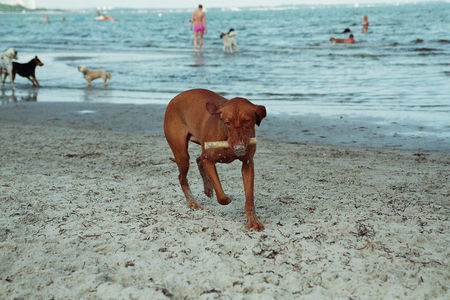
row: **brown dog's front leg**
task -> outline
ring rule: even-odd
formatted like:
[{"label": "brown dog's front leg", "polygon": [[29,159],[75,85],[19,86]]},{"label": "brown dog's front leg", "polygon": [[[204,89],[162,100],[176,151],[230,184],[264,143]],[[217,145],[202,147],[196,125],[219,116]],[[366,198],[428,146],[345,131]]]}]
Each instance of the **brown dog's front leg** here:
[{"label": "brown dog's front leg", "polygon": [[41,87],[36,77],[34,76],[32,76],[32,77],[37,85],[37,87],[41,88],[39,87]]},{"label": "brown dog's front leg", "polygon": [[254,204],[254,165],[253,160],[248,160],[243,162],[242,169],[242,174],[245,193],[246,200],[245,205],[245,211],[247,219],[247,225],[248,229],[253,229],[257,231],[260,231],[264,229],[263,225],[258,219],[256,215]]},{"label": "brown dog's front leg", "polygon": [[27,79],[31,81],[34,88],[35,86],[36,88],[36,85],[32,77],[27,77]]},{"label": "brown dog's front leg", "polygon": [[208,176],[214,188],[218,202],[222,205],[227,205],[231,202],[231,198],[227,196],[224,192],[219,179],[216,168],[214,163],[207,160],[202,157],[202,163],[206,173]]}]

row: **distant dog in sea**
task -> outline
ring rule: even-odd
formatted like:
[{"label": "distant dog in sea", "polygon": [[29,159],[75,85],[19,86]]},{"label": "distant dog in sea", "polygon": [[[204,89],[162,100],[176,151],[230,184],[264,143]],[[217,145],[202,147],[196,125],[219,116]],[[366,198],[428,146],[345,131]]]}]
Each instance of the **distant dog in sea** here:
[{"label": "distant dog in sea", "polygon": [[39,59],[36,55],[34,58],[29,61],[29,62],[24,64],[15,62],[12,63],[13,65],[11,81],[14,82],[16,74],[17,74],[30,80],[35,87],[41,87],[36,77],[35,76],[35,72],[36,66],[42,66],[44,65]]},{"label": "distant dog in sea", "polygon": [[82,65],[78,66],[78,71],[80,71],[88,82],[88,86],[91,86],[91,82],[96,79],[101,78],[103,79],[106,88],[106,86],[108,86],[107,80],[111,78],[111,74],[103,70],[89,70],[85,65]]},{"label": "distant dog in sea", "polygon": [[233,48],[234,50],[237,46],[236,37],[236,33],[234,29],[232,28],[231,28],[228,33],[221,33],[220,38],[222,38],[224,43],[223,50],[225,53],[227,49],[228,49],[230,53],[233,53]]},{"label": "distant dog in sea", "polygon": [[[4,86],[4,84],[8,75],[12,76],[12,71],[13,67],[12,62],[13,59],[18,59],[17,51],[13,48],[9,48],[9,49],[4,52],[4,53],[0,55],[0,77],[1,79],[2,75],[4,76],[2,80],[2,89]],[[11,85],[13,90],[15,89],[14,83],[12,77],[10,77],[11,81]]]}]

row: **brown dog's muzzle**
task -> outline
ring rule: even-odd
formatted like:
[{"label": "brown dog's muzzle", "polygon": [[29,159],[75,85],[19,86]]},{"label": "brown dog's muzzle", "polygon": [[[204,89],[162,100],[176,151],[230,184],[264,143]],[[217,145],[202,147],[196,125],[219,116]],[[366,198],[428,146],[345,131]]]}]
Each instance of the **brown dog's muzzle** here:
[{"label": "brown dog's muzzle", "polygon": [[233,146],[233,151],[235,152],[236,156],[241,157],[246,155],[247,149],[246,145],[242,142],[238,144]]}]

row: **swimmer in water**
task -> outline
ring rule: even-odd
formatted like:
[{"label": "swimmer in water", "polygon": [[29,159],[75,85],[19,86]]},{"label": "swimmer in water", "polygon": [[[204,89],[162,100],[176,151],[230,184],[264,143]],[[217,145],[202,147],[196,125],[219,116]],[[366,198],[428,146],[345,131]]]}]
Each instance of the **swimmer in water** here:
[{"label": "swimmer in water", "polygon": [[348,38],[346,39],[336,39],[332,37],[331,39],[330,37],[330,40],[333,44],[338,43],[355,43],[355,41],[353,35],[354,34],[350,34]]},{"label": "swimmer in water", "polygon": [[368,18],[367,14],[366,16],[364,16],[363,24],[362,33],[367,33],[369,25]]},{"label": "swimmer in water", "polygon": [[198,10],[194,11],[191,22],[190,29],[194,31],[194,48],[197,49],[197,43],[198,35],[200,35],[199,45],[199,49],[201,49],[203,44],[203,34],[207,32],[207,28],[206,19],[205,13],[202,11],[203,7],[201,4],[198,6]]}]

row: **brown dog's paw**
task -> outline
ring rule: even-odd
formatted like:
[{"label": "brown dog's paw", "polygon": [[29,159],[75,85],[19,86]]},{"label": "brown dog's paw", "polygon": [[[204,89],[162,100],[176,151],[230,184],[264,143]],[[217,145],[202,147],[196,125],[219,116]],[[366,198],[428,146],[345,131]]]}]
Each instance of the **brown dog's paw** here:
[{"label": "brown dog's paw", "polygon": [[231,204],[232,198],[228,196],[224,196],[223,198],[218,198],[218,203],[222,205],[228,205],[230,202]]},{"label": "brown dog's paw", "polygon": [[213,197],[214,194],[212,189],[205,189],[204,191],[205,195],[209,198]]},{"label": "brown dog's paw", "polygon": [[213,189],[211,184],[207,185],[206,183],[204,187],[204,192],[207,197],[209,198],[213,197],[214,194]]},{"label": "brown dog's paw", "polygon": [[198,201],[192,200],[187,203],[188,204],[188,208],[196,210],[200,210],[203,208],[196,202]]},{"label": "brown dog's paw", "polygon": [[264,230],[264,225],[258,220],[256,216],[252,215],[254,216],[247,217],[247,228],[250,230],[260,231]]}]

